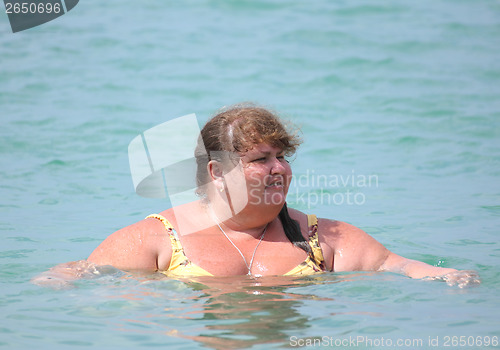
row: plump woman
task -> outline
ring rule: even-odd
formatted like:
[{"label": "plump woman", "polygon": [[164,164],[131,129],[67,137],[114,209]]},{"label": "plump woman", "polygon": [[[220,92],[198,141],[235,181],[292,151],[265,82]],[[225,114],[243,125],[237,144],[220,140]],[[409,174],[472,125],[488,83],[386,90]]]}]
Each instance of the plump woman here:
[{"label": "plump woman", "polygon": [[414,278],[444,279],[450,284],[463,285],[480,282],[475,271],[458,271],[454,269],[437,267],[402,257],[390,251],[362,230],[347,223],[327,218],[321,218],[287,207],[286,198],[292,175],[291,167],[287,160],[296,150],[300,142],[296,135],[288,130],[276,115],[261,107],[246,105],[229,108],[213,117],[203,128],[195,154],[197,165],[197,180],[199,200],[160,212],[114,233],[104,240],[85,261],[60,265],[38,277],[38,282],[57,279],[65,272],[66,276],[75,274],[69,271],[94,269],[98,266],[109,265],[122,270],[158,271],[168,276],[226,276],[243,275],[260,276],[283,275],[302,275],[346,271],[387,271],[399,273]]}]

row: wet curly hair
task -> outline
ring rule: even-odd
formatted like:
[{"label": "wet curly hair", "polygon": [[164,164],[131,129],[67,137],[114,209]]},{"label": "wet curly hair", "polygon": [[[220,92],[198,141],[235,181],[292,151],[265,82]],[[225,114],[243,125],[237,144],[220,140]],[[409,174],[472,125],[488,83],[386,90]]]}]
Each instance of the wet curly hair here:
[{"label": "wet curly hair", "polygon": [[260,143],[267,143],[282,150],[286,156],[292,156],[296,151],[301,142],[297,129],[290,125],[286,126],[276,115],[267,109],[251,104],[246,103],[225,108],[209,120],[205,125],[201,131],[201,136],[195,154],[197,162],[197,185],[199,187],[207,181],[207,163],[223,151],[229,152],[244,153]]}]

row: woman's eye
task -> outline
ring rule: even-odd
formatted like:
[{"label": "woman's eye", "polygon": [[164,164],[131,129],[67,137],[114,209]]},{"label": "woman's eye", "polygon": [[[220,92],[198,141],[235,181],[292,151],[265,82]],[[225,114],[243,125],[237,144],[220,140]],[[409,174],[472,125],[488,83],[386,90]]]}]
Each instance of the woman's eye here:
[{"label": "woman's eye", "polygon": [[[269,159],[266,157],[258,157],[260,158],[256,158],[251,162],[265,162]],[[284,155],[279,155],[275,157],[280,161],[287,161]]]}]

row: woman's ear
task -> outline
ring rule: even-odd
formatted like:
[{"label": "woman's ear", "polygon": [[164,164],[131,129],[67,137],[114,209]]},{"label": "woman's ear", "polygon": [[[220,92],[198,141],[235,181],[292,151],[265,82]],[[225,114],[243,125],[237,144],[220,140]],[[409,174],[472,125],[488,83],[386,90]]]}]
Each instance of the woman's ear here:
[{"label": "woman's ear", "polygon": [[216,188],[219,192],[223,192],[225,188],[224,176],[223,171],[223,166],[221,162],[215,160],[211,160],[207,165],[207,170],[210,177]]},{"label": "woman's ear", "polygon": [[220,185],[223,185],[223,169],[222,164],[220,161],[212,160],[208,162],[207,167],[207,171],[212,181],[216,182],[216,184],[220,182]]}]

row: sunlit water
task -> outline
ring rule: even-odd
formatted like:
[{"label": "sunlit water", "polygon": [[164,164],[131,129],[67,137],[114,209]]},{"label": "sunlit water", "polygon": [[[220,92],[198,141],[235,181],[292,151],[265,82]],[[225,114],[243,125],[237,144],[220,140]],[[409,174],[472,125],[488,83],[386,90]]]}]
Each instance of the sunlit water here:
[{"label": "sunlit water", "polygon": [[[360,339],[355,348],[382,348],[401,340],[413,341],[411,349],[445,347],[446,337],[467,336],[469,348],[477,348],[477,340],[500,335],[498,291],[500,284],[498,230],[500,215],[500,2],[492,1],[346,2],[265,1],[109,2],[87,0],[56,21],[12,35],[6,15],[0,15],[0,228],[3,242],[0,253],[0,345],[8,349],[101,348],[276,348],[312,344],[335,347],[341,341]],[[271,106],[300,126],[304,143],[292,164],[296,181],[290,191],[289,204],[306,212],[346,221],[362,228],[393,251],[438,266],[478,270],[483,282],[479,287],[459,289],[440,282],[413,280],[393,274],[367,273],[332,273],[306,278],[220,278],[179,282],[160,276],[131,276],[119,272],[76,282],[72,289],[55,290],[32,285],[29,281],[35,275],[60,262],[83,259],[111,232],[170,206],[168,201],[139,198],[134,192],[128,168],[127,147],[131,139],[143,131],[172,118],[195,112],[202,123],[221,106],[249,100]]]}]

